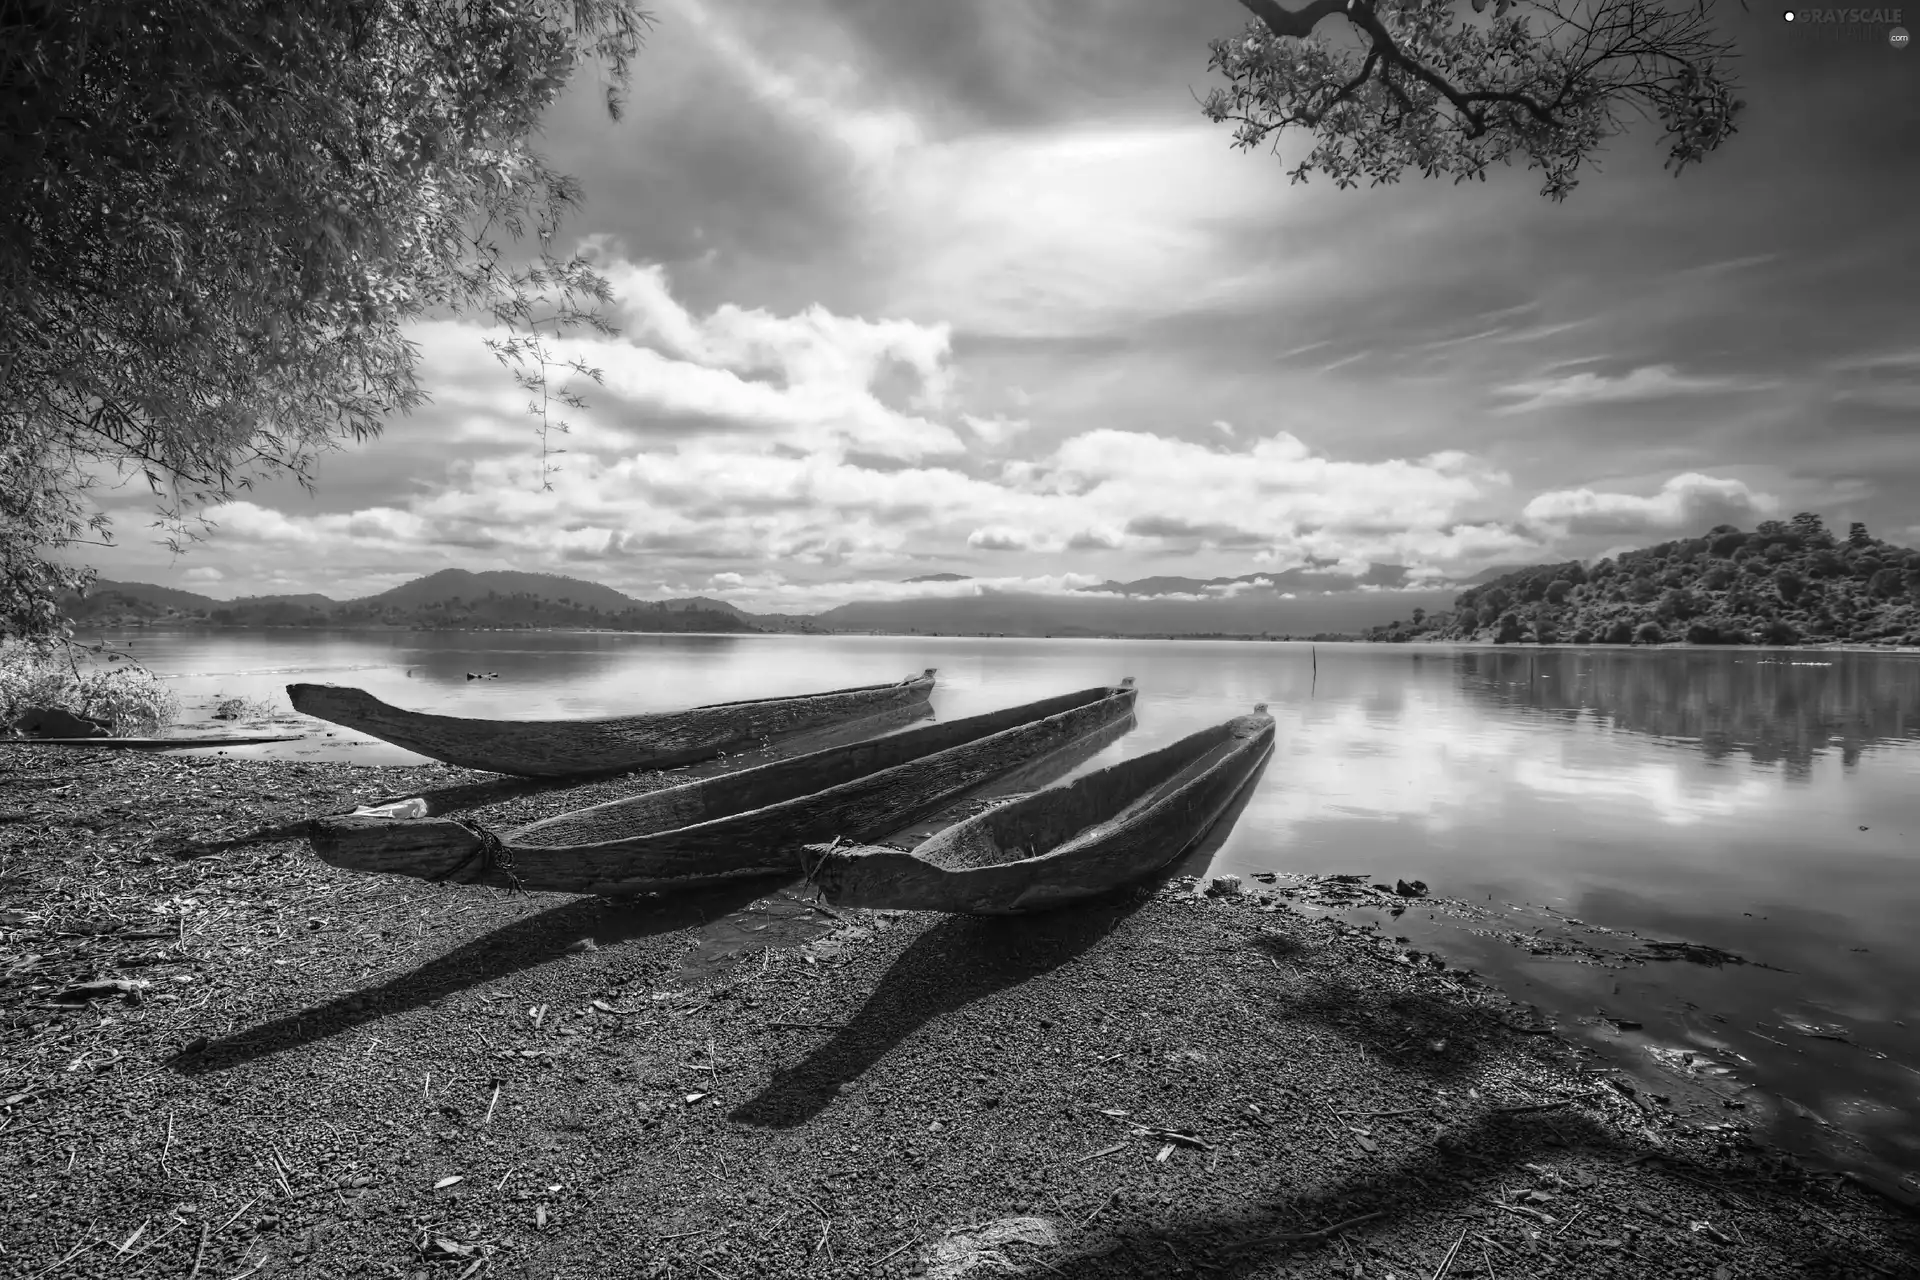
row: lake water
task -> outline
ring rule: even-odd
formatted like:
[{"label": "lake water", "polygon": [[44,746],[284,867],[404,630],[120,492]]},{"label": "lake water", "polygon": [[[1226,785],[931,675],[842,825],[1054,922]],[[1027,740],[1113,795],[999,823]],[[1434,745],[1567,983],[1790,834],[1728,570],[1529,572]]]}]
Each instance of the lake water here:
[{"label": "lake water", "polygon": [[[284,699],[291,679],[359,685],[400,706],[455,714],[516,717],[608,714],[879,682],[938,667],[935,713],[946,719],[1134,675],[1140,688],[1137,728],[1082,768],[1098,767],[1267,702],[1278,722],[1275,754],[1235,819],[1184,872],[1365,874],[1370,880],[1423,879],[1437,897],[1478,905],[1478,915],[1417,905],[1393,918],[1378,906],[1348,910],[1421,948],[1482,971],[1679,1103],[1756,1120],[1780,1139],[1920,1192],[1920,951],[1910,941],[1920,905],[1920,659],[1911,655],[1745,650],[1460,649],[1430,646],[887,637],[668,636],[556,633],[147,632],[121,636],[192,705],[216,695]],[[400,763],[420,758],[341,729],[332,736],[233,754]],[[1755,964],[1639,963],[1619,954],[1641,939],[1706,944]],[[1514,936],[1571,943],[1537,955]],[[467,671],[499,672],[499,680],[467,681]]]}]

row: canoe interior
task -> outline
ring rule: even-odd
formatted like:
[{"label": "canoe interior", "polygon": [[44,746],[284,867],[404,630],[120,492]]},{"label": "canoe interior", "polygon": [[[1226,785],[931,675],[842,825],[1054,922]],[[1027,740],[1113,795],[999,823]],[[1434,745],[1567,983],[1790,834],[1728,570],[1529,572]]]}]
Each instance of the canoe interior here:
[{"label": "canoe interior", "polygon": [[1216,767],[1244,743],[1237,721],[1210,727],[1150,753],[1098,770],[1063,786],[1034,793],[938,833],[912,850],[918,859],[945,870],[962,870],[1042,857],[1070,844],[1094,844]]},{"label": "canoe interior", "polygon": [[921,675],[902,681],[873,685],[857,686],[805,695],[781,695],[751,699],[744,699],[697,705],[693,710],[709,710],[723,708],[746,707],[768,703],[790,701],[799,696],[821,698],[837,697],[842,695],[869,693],[893,688],[902,685],[926,683],[930,688],[937,674],[937,668],[926,668]]},{"label": "canoe interior", "polygon": [[1065,748],[992,780],[925,818],[873,841],[876,845],[909,851],[941,832],[980,813],[1049,786],[1073,772],[1138,726],[1136,718],[1130,713]]},{"label": "canoe interior", "polygon": [[1090,899],[1137,883],[1174,862],[1213,829],[1258,774],[1272,750],[1274,722],[1262,706],[1254,714],[1202,730],[1154,752],[1095,771],[1066,784],[1024,795],[943,830],[907,852],[880,845],[809,844],[803,854],[809,876],[832,904],[849,907],[938,911],[985,915],[1030,912]]},{"label": "canoe interior", "polygon": [[701,781],[592,806],[539,821],[513,831],[505,839],[514,847],[567,848],[634,838],[684,828],[770,806],[839,786],[936,752],[969,743],[1016,726],[1095,703],[1112,696],[1115,690],[1102,686],[972,717],[922,726]]},{"label": "canoe interior", "polygon": [[756,764],[791,758],[886,735],[933,716],[934,710],[929,700],[920,700],[906,705],[885,708],[872,715],[778,737],[740,749],[709,761],[674,767],[678,776],[711,776],[737,770],[744,764]]}]

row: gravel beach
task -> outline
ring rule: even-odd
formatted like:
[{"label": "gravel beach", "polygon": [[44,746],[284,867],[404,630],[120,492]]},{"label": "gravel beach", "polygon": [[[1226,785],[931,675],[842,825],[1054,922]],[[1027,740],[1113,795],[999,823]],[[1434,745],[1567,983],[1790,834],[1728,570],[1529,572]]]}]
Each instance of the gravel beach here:
[{"label": "gravel beach", "polygon": [[1561,1041],[1477,977],[1405,955],[1370,931],[1301,915],[1264,891],[1208,898],[1181,881],[1083,909],[998,921],[822,909],[798,885],[620,902],[355,876],[318,863],[299,834],[302,821],[378,799],[420,794],[501,827],[679,778],[652,774],[559,790],[446,767],[390,768],[12,747],[0,759],[0,1029],[0,1277],[509,1277],[1062,1276],[1644,1277],[1920,1277],[1920,1219],[1842,1178],[1812,1173],[1749,1140],[1736,1111],[1714,1126],[1685,1122]]}]

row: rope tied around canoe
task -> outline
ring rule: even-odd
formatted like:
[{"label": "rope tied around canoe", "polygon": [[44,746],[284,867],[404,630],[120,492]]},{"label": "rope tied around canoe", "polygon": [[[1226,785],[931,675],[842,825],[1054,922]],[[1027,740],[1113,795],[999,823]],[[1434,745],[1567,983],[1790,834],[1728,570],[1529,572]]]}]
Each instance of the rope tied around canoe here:
[{"label": "rope tied around canoe", "polygon": [[508,882],[510,889],[523,893],[527,892],[519,878],[511,853],[498,835],[475,820],[453,818],[453,822],[475,838],[476,844],[466,857],[446,871],[429,878],[435,881],[454,881],[478,862],[478,868],[466,882],[476,882],[491,872],[498,871]]}]

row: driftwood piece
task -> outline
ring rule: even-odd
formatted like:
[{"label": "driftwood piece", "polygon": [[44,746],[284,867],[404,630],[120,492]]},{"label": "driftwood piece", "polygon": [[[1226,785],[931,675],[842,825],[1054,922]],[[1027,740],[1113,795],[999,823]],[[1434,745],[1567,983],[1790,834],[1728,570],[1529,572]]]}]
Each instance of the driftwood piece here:
[{"label": "driftwood piece", "polygon": [[573,777],[641,769],[666,768],[712,758],[721,753],[869,717],[928,699],[935,684],[933,668],[899,683],[858,687],[807,695],[711,704],[680,711],[591,719],[518,721],[455,717],[411,711],[392,706],[359,688],[299,683],[286,686],[294,710],[359,731],[414,752],[459,766],[530,777]]}]

